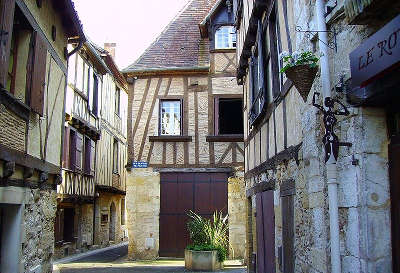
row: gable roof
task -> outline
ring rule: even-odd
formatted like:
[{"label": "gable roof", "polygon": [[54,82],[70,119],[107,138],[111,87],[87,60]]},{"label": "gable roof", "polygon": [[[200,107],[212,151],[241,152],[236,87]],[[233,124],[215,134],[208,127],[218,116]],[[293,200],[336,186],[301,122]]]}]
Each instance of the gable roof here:
[{"label": "gable roof", "polygon": [[199,30],[199,25],[218,0],[190,0],[187,4],[169,24],[158,37],[133,64],[122,70],[123,73],[160,70],[181,70],[185,68],[195,68],[204,67],[209,65],[209,57],[208,55],[209,43],[208,39],[202,39]]}]

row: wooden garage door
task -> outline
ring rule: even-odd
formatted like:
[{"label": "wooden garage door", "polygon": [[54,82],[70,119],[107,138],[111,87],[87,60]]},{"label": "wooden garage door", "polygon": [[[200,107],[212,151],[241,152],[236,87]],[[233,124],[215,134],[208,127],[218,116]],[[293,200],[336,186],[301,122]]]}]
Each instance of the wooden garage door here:
[{"label": "wooden garage door", "polygon": [[211,217],[215,210],[222,210],[224,214],[227,214],[227,181],[228,175],[225,173],[161,173],[161,190],[160,227],[160,244],[159,255],[162,257],[183,257],[185,247],[190,243],[189,236],[186,226],[188,219],[187,213],[191,210],[205,217]]}]

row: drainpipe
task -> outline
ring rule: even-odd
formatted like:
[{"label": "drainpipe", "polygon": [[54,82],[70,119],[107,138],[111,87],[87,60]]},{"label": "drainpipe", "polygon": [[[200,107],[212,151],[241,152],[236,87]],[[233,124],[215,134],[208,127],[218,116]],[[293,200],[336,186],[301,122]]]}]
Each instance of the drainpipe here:
[{"label": "drainpipe", "polygon": [[[338,190],[337,171],[336,160],[331,152],[331,156],[327,162],[326,161],[329,206],[330,226],[330,235],[331,257],[331,273],[341,273],[340,245],[339,232],[338,202],[337,192]],[[320,59],[322,87],[323,101],[324,101],[326,97],[331,97],[331,89],[329,63],[328,40],[326,29],[327,30],[325,18],[325,0],[316,0],[316,10],[318,30],[323,32],[318,32],[319,37],[319,47],[322,54]]]}]

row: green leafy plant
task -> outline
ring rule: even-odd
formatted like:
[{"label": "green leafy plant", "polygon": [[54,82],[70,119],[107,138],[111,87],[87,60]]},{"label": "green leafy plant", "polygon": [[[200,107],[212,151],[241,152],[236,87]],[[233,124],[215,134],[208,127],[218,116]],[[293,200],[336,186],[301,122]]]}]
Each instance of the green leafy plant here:
[{"label": "green leafy plant", "polygon": [[284,64],[283,68],[279,72],[284,73],[288,69],[295,66],[302,65],[308,65],[311,67],[317,67],[318,65],[319,58],[314,54],[310,51],[300,52],[294,52],[290,54],[286,52],[282,52],[280,55],[280,59],[283,60]]},{"label": "green leafy plant", "polygon": [[218,258],[219,262],[223,262],[226,259],[228,251],[227,250],[229,246],[228,233],[228,226],[227,222],[228,216],[223,216],[222,212],[214,212],[213,216],[211,220],[204,218],[197,214],[191,211],[187,214],[191,219],[187,225],[191,240],[193,244],[188,246],[187,249],[192,250],[203,251],[207,251],[216,250],[218,254]]}]

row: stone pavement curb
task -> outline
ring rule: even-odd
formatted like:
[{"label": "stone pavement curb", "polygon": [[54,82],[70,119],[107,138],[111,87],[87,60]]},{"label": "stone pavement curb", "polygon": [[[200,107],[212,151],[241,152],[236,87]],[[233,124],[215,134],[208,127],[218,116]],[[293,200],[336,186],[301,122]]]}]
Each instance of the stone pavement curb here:
[{"label": "stone pavement curb", "polygon": [[118,244],[107,247],[89,251],[82,253],[77,254],[69,256],[68,257],[53,261],[53,263],[51,264],[55,265],[70,262],[86,257],[90,256],[94,254],[100,253],[106,251],[124,246],[126,246],[130,243],[128,242],[125,242]]}]

